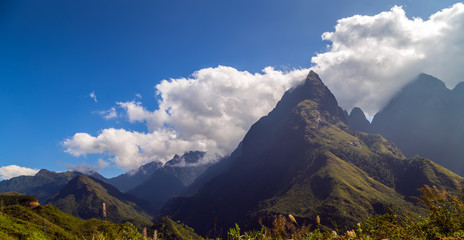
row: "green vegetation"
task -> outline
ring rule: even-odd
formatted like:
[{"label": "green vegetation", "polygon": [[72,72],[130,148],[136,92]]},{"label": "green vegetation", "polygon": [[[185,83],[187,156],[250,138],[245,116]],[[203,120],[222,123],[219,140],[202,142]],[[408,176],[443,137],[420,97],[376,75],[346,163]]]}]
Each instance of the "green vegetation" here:
[{"label": "green vegetation", "polygon": [[[299,218],[292,215],[276,215],[267,227],[260,221],[261,229],[243,232],[237,224],[227,232],[227,238],[235,240],[248,239],[262,240],[267,239],[296,239],[300,240],[327,239],[458,239],[464,238],[464,196],[453,194],[441,188],[424,185],[420,190],[421,195],[416,200],[427,209],[426,215],[408,214],[402,215],[392,212],[367,218],[359,223],[353,222],[351,227],[340,229],[335,225],[321,224],[320,218],[316,217],[314,224],[307,224]],[[52,206],[40,206],[33,208],[26,207],[16,204],[4,206],[0,216],[0,238],[5,240],[22,239],[112,239],[135,239],[139,240],[146,239],[205,239],[195,234],[192,229],[179,222],[175,222],[168,218],[161,218],[145,232],[145,236],[138,231],[131,223],[117,224],[97,219],[83,220],[62,212]],[[12,198],[29,199],[30,196],[24,196],[9,193],[0,195],[1,196],[7,195]]]},{"label": "green vegetation", "polygon": [[5,193],[0,193],[0,208],[11,205],[21,205],[25,206],[26,205],[30,205],[28,204],[32,202],[34,203],[39,201],[36,197],[25,195],[20,194],[20,193],[11,192],[7,192]]},{"label": "green vegetation", "polygon": [[83,220],[60,211],[56,208],[52,206],[39,206],[32,208],[15,204],[4,207],[0,213],[0,238],[3,239],[91,239],[143,239],[143,237],[131,223],[117,224],[106,221],[94,219],[88,220]]},{"label": "green vegetation", "polygon": [[307,225],[298,223],[292,215],[285,216],[281,215],[275,217],[271,228],[262,225],[260,231],[252,231],[241,233],[238,225],[230,229],[228,233],[229,239],[239,240],[240,239],[299,239],[304,240],[321,239],[433,239],[460,239],[464,238],[464,196],[451,194],[445,190],[435,187],[425,185],[420,188],[421,195],[418,199],[428,210],[425,216],[415,215],[410,214],[406,215],[400,215],[392,212],[367,218],[360,223],[353,224],[353,227],[342,230],[334,226],[330,228],[319,224],[317,219],[314,226]]},{"label": "green vegetation", "polygon": [[154,236],[152,234],[155,230],[159,233],[157,237],[164,239],[203,239],[195,233],[193,229],[185,225],[180,222],[175,222],[169,218],[165,217],[162,217],[151,227],[149,232],[150,236]]},{"label": "green vegetation", "polygon": [[139,240],[146,239],[152,239],[156,236],[157,239],[203,239],[194,233],[193,229],[179,222],[175,222],[168,218],[161,218],[153,224],[151,222],[147,225],[148,231],[147,238],[145,238],[141,229],[138,230],[132,223],[128,222],[119,224],[108,221],[93,218],[88,220],[84,220],[63,212],[51,205],[29,207],[28,202],[37,202],[37,198],[17,193],[0,193],[0,198],[2,205],[0,212],[0,239],[10,240],[17,239],[29,239],[33,240],[50,239],[97,239],[101,240],[126,239],[135,239]]}]

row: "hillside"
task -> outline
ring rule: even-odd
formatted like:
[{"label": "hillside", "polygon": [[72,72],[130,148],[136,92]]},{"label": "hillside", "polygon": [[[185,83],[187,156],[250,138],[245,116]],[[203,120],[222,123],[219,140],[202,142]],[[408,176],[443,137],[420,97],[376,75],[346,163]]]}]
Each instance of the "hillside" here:
[{"label": "hillside", "polygon": [[[47,204],[52,204],[62,211],[84,219],[96,218],[103,219],[118,223],[123,223],[128,221],[139,227],[147,226],[151,225],[149,210],[146,203],[132,196],[122,193],[114,187],[98,180],[87,177],[83,175],[79,175],[73,179],[57,193],[50,198]],[[106,219],[103,215],[103,203],[105,203],[106,211]]]},{"label": "hillside", "polygon": [[30,195],[38,197],[39,201],[43,202],[55,193],[60,190],[63,186],[67,184],[69,180],[70,180],[81,173],[73,171],[69,171],[60,173],[49,171],[45,169],[41,169],[36,175],[32,176],[21,176],[12,178],[12,179],[0,181],[0,192],[17,192],[23,194]]},{"label": "hillside", "polygon": [[322,82],[316,73],[310,72],[304,84],[285,93],[282,99],[272,111],[253,125],[243,140],[240,153],[225,169],[210,178],[197,192],[190,196],[178,197],[170,200],[164,208],[162,214],[184,222],[202,234],[221,235],[236,222],[245,228],[255,228],[258,224],[258,219],[269,222],[280,214],[291,214],[301,221],[313,222],[319,214],[322,224],[331,225],[333,221],[339,226],[347,226],[374,214],[385,213],[390,207],[400,213],[408,208],[414,211],[420,211],[408,200],[422,184],[432,184],[456,191],[463,179],[447,170],[426,159],[420,158],[408,160],[395,146],[378,135],[371,135],[350,129],[347,125],[345,115],[332,94]]}]

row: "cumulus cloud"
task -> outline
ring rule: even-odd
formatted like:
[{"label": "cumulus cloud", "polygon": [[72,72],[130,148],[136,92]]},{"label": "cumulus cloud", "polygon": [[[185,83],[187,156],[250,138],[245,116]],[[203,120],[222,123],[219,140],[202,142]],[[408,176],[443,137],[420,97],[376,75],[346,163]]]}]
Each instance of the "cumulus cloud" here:
[{"label": "cumulus cloud", "polygon": [[6,166],[0,167],[0,179],[4,180],[9,179],[15,177],[24,175],[29,176],[35,175],[39,170],[37,169],[33,169],[25,167],[23,167],[15,165],[8,165],[10,166]]},{"label": "cumulus cloud", "polygon": [[207,151],[206,161],[211,161],[228,154],[235,149],[253,123],[271,111],[286,90],[304,81],[309,70],[295,70],[287,72],[278,71],[270,67],[265,68],[261,73],[253,73],[237,70],[231,67],[219,66],[219,67],[202,69],[194,73],[191,78],[184,78],[164,80],[156,86],[156,92],[159,97],[158,109],[154,111],[149,111],[136,101],[118,102],[118,106],[124,110],[130,122],[141,122],[146,124],[148,131],[144,132],[131,131],[111,128],[102,130],[96,137],[86,133],[78,133],[64,141],[65,151],[75,156],[80,156],[93,153],[108,154],[115,164],[126,169],[132,169],[151,161],[165,162],[171,159],[174,154],[180,154],[192,150]]},{"label": "cumulus cloud", "polygon": [[97,98],[95,94],[95,91],[93,91],[89,94],[90,98],[92,98],[93,99],[96,104],[98,102],[97,99]]},{"label": "cumulus cloud", "polygon": [[421,72],[433,75],[443,80],[449,88],[453,88],[456,84],[464,79],[464,15],[464,4],[458,3],[451,7],[438,12],[432,15],[426,20],[419,18],[408,18],[402,7],[396,6],[390,10],[373,16],[364,16],[358,15],[338,20],[334,32],[327,32],[322,35],[323,40],[331,41],[327,52],[318,54],[312,58],[313,68],[321,77],[337,98],[342,107],[349,109],[356,106],[362,107],[371,117],[379,110],[405,85]]},{"label": "cumulus cloud", "polygon": [[103,160],[104,159],[98,159],[97,165],[91,165],[84,162],[78,165],[74,165],[68,164],[66,166],[67,170],[71,170],[80,172],[85,174],[89,174],[100,171],[101,170],[109,165],[109,163],[108,162]]}]

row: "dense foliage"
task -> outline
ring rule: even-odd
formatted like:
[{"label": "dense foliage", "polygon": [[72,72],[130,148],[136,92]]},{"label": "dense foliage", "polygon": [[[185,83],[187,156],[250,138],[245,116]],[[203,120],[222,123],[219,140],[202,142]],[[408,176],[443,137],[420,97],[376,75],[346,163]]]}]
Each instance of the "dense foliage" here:
[{"label": "dense foliage", "polygon": [[118,239],[148,239],[148,235],[152,239],[201,239],[192,229],[179,222],[175,222],[168,218],[161,218],[153,224],[151,222],[142,229],[137,229],[133,224],[128,222],[120,224],[93,218],[88,220],[84,220],[63,212],[51,205],[39,206],[31,206],[26,203],[31,202],[37,202],[37,198],[17,193],[0,193],[0,199],[2,204],[0,210],[0,239],[32,239],[92,239],[107,240]]},{"label": "dense foliage", "polygon": [[261,230],[241,233],[238,225],[230,229],[228,233],[229,239],[239,240],[240,239],[300,239],[304,240],[321,239],[460,239],[464,238],[464,199],[462,195],[449,194],[446,190],[425,185],[420,188],[421,195],[417,200],[428,208],[428,213],[423,216],[413,215],[412,213],[408,215],[399,215],[392,212],[387,214],[373,216],[366,219],[361,223],[354,224],[352,228],[343,229],[337,229],[336,224],[330,228],[319,224],[312,226],[298,223],[292,215],[285,216],[281,215],[276,217],[271,227],[262,226]]},{"label": "dense foliage", "polygon": [[200,236],[195,233],[193,229],[185,225],[179,221],[175,222],[169,218],[163,217],[156,221],[153,225],[148,232],[148,235],[153,236],[154,231],[157,231],[158,238],[163,239],[193,239],[197,240],[202,239]]},{"label": "dense foliage", "polygon": [[40,206],[33,208],[26,207],[19,205],[10,205],[3,208],[0,214],[0,239],[92,239],[142,239],[143,237],[132,224],[128,223],[122,224],[117,224],[106,221],[94,219],[87,220],[83,220],[68,214],[62,212],[52,206]]},{"label": "dense foliage", "polygon": [[31,202],[38,202],[38,199],[35,197],[27,195],[23,195],[18,193],[12,192],[8,192],[4,193],[0,193],[0,208],[11,205],[17,205],[15,204],[22,205],[26,205]]}]

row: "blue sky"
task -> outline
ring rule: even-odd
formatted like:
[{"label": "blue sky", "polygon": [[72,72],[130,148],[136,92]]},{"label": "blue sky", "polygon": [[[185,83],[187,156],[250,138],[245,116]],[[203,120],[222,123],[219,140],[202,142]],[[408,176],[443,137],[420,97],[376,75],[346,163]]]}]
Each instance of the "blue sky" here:
[{"label": "blue sky", "polygon": [[[190,77],[195,71],[220,65],[254,73],[271,66],[279,70],[311,67],[311,57],[326,50],[327,41],[322,41],[321,36],[324,32],[334,31],[337,20],[355,15],[373,15],[389,10],[395,5],[402,5],[408,17],[421,17],[425,19],[432,14],[459,1],[344,1],[272,0],[252,1],[248,0],[220,1],[199,0],[195,1],[159,0],[123,1],[64,1],[60,0],[28,1],[7,1],[0,2],[0,99],[2,110],[0,121],[0,166],[16,165],[37,169],[45,168],[63,172],[68,164],[78,165],[85,162],[94,166],[100,157],[110,165],[100,172],[107,176],[113,176],[124,171],[109,159],[113,156],[106,154],[90,154],[75,156],[65,152],[64,141],[80,131],[96,136],[104,129],[112,128],[144,132],[150,131],[145,121],[130,121],[125,117],[106,119],[97,112],[117,107],[117,102],[138,102],[148,111],[156,110],[155,86],[164,79]],[[97,102],[89,96],[91,92],[95,93]]]}]

